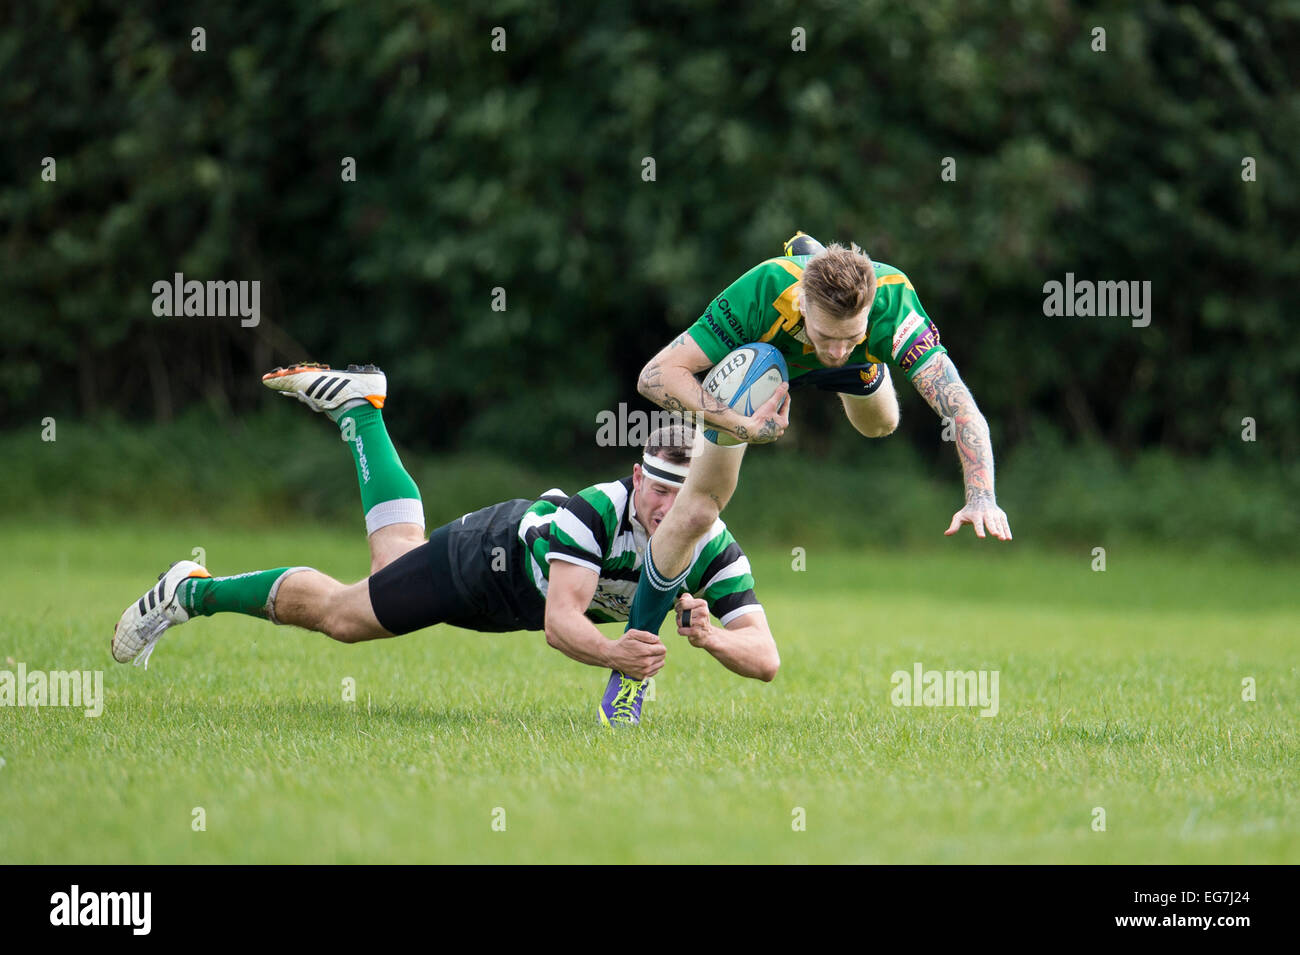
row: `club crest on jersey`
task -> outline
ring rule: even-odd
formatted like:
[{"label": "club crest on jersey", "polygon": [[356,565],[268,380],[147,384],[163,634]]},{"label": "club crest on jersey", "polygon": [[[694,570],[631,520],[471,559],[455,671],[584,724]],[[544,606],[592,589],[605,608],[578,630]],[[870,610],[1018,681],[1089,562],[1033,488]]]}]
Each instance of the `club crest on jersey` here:
[{"label": "club crest on jersey", "polygon": [[630,613],[631,603],[631,598],[625,594],[613,592],[602,585],[593,596],[592,603],[597,606],[616,619],[626,619]]}]

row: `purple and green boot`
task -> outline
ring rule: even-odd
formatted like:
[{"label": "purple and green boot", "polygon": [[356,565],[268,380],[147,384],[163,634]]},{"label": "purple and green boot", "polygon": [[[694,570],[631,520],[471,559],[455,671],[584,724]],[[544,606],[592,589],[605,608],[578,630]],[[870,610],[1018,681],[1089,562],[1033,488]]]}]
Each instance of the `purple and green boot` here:
[{"label": "purple and green boot", "polygon": [[618,671],[612,670],[599,710],[602,725],[611,727],[632,726],[639,724],[643,699],[649,684],[649,679],[639,681],[626,677]]}]

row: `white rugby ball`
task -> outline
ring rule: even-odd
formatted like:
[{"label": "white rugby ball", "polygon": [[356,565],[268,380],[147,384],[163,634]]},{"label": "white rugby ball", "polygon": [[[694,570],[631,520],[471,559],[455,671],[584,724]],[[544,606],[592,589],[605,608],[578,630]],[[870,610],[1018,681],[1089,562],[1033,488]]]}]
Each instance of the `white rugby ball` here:
[{"label": "white rugby ball", "polygon": [[[783,382],[788,381],[788,370],[784,358],[778,349],[766,343],[755,343],[742,346],[729,353],[705,376],[702,386],[706,394],[727,403],[729,407],[746,416],[751,415],[769,399]],[[712,429],[704,429],[705,438],[724,447],[743,443],[729,434]]]}]

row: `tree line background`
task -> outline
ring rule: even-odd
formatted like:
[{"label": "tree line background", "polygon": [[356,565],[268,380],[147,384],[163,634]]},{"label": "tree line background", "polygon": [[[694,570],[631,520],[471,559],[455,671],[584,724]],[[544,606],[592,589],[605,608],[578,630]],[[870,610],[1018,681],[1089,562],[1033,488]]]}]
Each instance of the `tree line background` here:
[{"label": "tree line background", "polygon": [[[716,293],[800,228],[824,240],[849,240],[907,272],[991,424],[998,453],[1090,445],[1131,460],[1144,450],[1231,463],[1242,481],[1265,463],[1294,479],[1300,429],[1295,308],[1300,267],[1300,92],[1300,10],[1288,3],[826,2],[600,4],[371,2],[356,4],[269,0],[196,8],[149,2],[114,11],[80,0],[35,0],[0,12],[0,226],[0,319],[2,427],[32,433],[43,416],[150,426],[181,420],[239,421],[267,409],[260,373],[296,359],[380,362],[391,379],[390,431],[409,448],[448,453],[509,450],[539,461],[600,462],[595,415],[622,402],[645,410],[634,383],[643,361],[696,318]],[[187,278],[261,281],[262,324],[244,329],[236,319],[154,317],[151,284],[181,271]],[[1043,284],[1076,278],[1152,282],[1152,324],[1139,330],[1122,318],[1045,318]],[[871,452],[843,426],[836,401],[798,398],[789,443],[805,455],[848,459]],[[929,410],[905,393],[902,435],[925,461],[950,457]],[[1258,441],[1241,441],[1243,417],[1257,421]],[[45,156],[57,160],[57,182],[41,180]],[[356,159],[356,182],[341,180],[343,157]],[[956,181],[940,179],[943,157],[955,159]],[[506,290],[506,311],[491,309],[495,287]],[[192,50],[193,28],[204,28],[206,51]],[[493,50],[493,28],[505,28],[506,51]],[[806,52],[791,50],[796,27],[806,32]],[[643,158],[654,157],[655,181],[642,180]]]}]

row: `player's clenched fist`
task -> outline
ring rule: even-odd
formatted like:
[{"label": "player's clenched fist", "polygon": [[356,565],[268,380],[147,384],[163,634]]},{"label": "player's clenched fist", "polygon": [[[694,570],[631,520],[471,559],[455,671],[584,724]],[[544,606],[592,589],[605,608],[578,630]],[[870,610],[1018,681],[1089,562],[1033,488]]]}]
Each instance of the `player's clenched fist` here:
[{"label": "player's clenched fist", "polygon": [[654,675],[661,670],[665,662],[666,648],[657,635],[646,631],[633,629],[628,631],[610,647],[609,665],[631,679],[643,680]]},{"label": "player's clenched fist", "polygon": [[705,648],[712,634],[713,629],[710,619],[708,605],[705,600],[683,593],[675,603],[679,634],[687,637],[692,646]]},{"label": "player's clenched fist", "polygon": [[788,383],[782,383],[767,401],[758,408],[753,415],[745,419],[743,424],[732,429],[732,433],[742,441],[753,444],[769,443],[779,439],[788,426],[790,406]]}]

